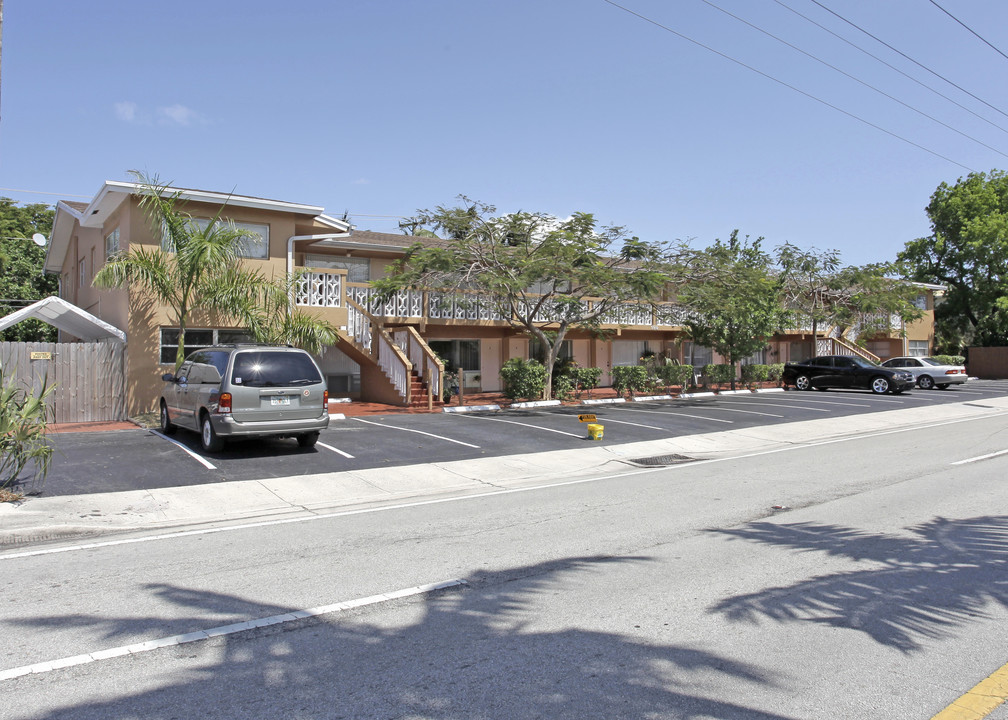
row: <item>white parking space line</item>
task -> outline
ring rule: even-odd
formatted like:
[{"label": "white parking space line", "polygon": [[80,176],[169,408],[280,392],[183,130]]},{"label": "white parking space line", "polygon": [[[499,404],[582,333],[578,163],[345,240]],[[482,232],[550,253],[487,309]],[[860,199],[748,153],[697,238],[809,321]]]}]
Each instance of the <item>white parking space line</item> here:
[{"label": "white parking space line", "polygon": [[212,470],[217,469],[216,466],[209,462],[207,459],[196,453],[186,446],[178,441],[171,438],[158,431],[150,430],[151,433],[177,446],[205,467]]},{"label": "white parking space line", "polygon": [[524,427],[532,428],[563,435],[583,439],[585,436],[555,429],[526,423],[498,418],[491,418],[482,416],[463,414],[463,417],[468,418],[512,424]]},{"label": "white parking space line", "polygon": [[684,413],[675,408],[668,411],[664,411],[624,408],[620,407],[618,412],[629,412],[655,414],[667,416],[680,417],[684,417],[726,424],[733,424],[733,421],[702,416]]},{"label": "white parking space line", "polygon": [[840,405],[854,407],[871,407],[871,405],[866,403],[860,403],[844,402],[839,400],[827,399],[813,399],[814,395],[809,397],[803,397],[794,401],[795,402],[810,403],[830,405]]},{"label": "white parking space line", "polygon": [[950,465],[961,465],[980,461],[1004,455],[1008,454],[1008,450],[1003,450],[958,461],[950,463]]},{"label": "white parking space line", "polygon": [[608,423],[612,423],[628,425],[647,429],[651,429],[664,432],[670,431],[666,428],[665,428],[627,421],[616,420],[616,419],[609,417],[599,418],[599,422],[603,424]]},{"label": "white parking space line", "polygon": [[450,438],[410,428],[406,428],[369,421],[358,418],[353,418],[359,422],[380,427],[423,435],[472,448],[479,449],[479,446]]},{"label": "white parking space line", "polygon": [[721,407],[720,405],[712,405],[707,409],[716,410],[720,410],[726,412],[732,412],[758,415],[762,416],[778,418],[782,418],[785,416],[781,415],[745,410]]},{"label": "white parking space line", "polygon": [[321,447],[336,453],[346,458],[350,459],[354,459],[355,456],[352,455],[339,449],[326,444],[325,443],[317,442],[316,444]]},{"label": "white parking space line", "polygon": [[397,599],[415,596],[449,588],[468,585],[462,578],[439,582],[303,610],[294,610],[281,614],[143,642],[15,668],[0,672],[0,681],[9,680],[26,675],[46,673],[57,669],[90,663],[111,658],[131,655],[237,633],[257,628],[280,624],[382,603]]},{"label": "white parking space line", "polygon": [[801,405],[764,402],[756,401],[728,401],[722,400],[719,404],[732,404],[737,405],[741,404],[748,405],[793,408],[822,412],[830,412],[827,409],[817,408]]}]

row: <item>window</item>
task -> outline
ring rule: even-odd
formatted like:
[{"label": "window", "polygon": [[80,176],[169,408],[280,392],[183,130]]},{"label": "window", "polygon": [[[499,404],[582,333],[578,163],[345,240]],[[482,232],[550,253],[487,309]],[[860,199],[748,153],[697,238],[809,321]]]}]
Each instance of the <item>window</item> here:
[{"label": "window", "polygon": [[908,355],[914,357],[920,357],[927,356],[929,352],[929,341],[925,340],[910,340],[908,344]]},{"label": "window", "polygon": [[79,259],[78,268],[78,288],[84,288],[87,280],[86,273],[86,259],[82,257]]},{"label": "window", "polygon": [[922,293],[916,296],[912,304],[916,308],[920,310],[927,310],[927,300],[926,295]]},{"label": "window", "polygon": [[615,340],[612,346],[612,366],[633,366],[638,365],[643,357],[652,352],[647,341]]},{"label": "window", "polygon": [[429,341],[429,347],[445,361],[445,371],[455,371],[459,369],[473,371],[478,371],[480,367],[480,340],[446,340],[442,341]]},{"label": "window", "polygon": [[691,341],[687,341],[683,343],[684,353],[684,363],[699,368],[712,363],[713,359],[713,352],[712,348],[696,345]]},{"label": "window", "polygon": [[[536,338],[531,338],[529,345],[529,357],[545,364],[547,354],[547,348]],[[565,363],[573,358],[572,344],[570,340],[563,340],[557,355],[557,362]]]},{"label": "window", "polygon": [[120,252],[119,236],[120,232],[118,227],[105,237],[104,246],[105,244],[105,259],[107,260]]},{"label": "window", "polygon": [[357,283],[370,283],[370,258],[342,257],[332,255],[312,254],[306,254],[305,261],[305,267],[324,269],[347,269],[347,281]]},{"label": "window", "polygon": [[[185,351],[187,356],[191,352],[203,349],[208,346],[225,343],[251,342],[252,338],[246,331],[239,329],[194,329],[190,328],[186,330]],[[160,363],[174,365],[178,348],[179,328],[162,328],[160,332]]]},{"label": "window", "polygon": [[[269,225],[240,222],[228,220],[218,220],[217,223],[232,224],[239,230],[247,230],[253,233],[252,237],[243,238],[239,245],[239,257],[264,259],[269,257]],[[174,245],[169,239],[166,225],[162,224],[161,233],[161,247],[164,252],[174,252]],[[211,221],[205,218],[195,218],[191,221],[200,228],[205,230]]]}]

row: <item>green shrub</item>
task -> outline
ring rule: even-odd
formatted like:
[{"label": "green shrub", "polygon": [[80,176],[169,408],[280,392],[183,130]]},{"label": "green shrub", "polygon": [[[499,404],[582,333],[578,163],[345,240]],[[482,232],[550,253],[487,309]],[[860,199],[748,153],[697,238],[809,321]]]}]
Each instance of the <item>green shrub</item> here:
[{"label": "green shrub", "polygon": [[546,369],[544,365],[535,360],[524,360],[520,358],[512,358],[505,363],[500,372],[503,383],[503,392],[506,397],[512,400],[523,399],[535,400],[543,397],[546,381]]},{"label": "green shrub", "polygon": [[768,374],[767,381],[776,383],[781,380],[784,368],[784,363],[774,363],[768,365]]},{"label": "green shrub", "polygon": [[763,364],[751,364],[741,366],[741,381],[750,388],[758,384],[769,380],[770,366]]},{"label": "green shrub", "polygon": [[965,365],[965,357],[957,355],[936,355],[932,356],[934,360],[942,364],[951,365]]},{"label": "green shrub", "polygon": [[643,366],[617,366],[612,369],[612,378],[613,382],[612,386],[618,395],[629,394],[632,398],[634,393],[644,391],[649,386],[647,369]]},{"label": "green shrub", "polygon": [[668,364],[658,366],[655,370],[659,382],[666,390],[672,386],[679,386],[684,390],[689,387],[693,380],[694,369],[692,365],[681,365]]},{"label": "green shrub", "polygon": [[714,385],[723,385],[728,384],[734,379],[735,371],[734,366],[730,364],[706,364],[703,369],[703,376],[707,383]]},{"label": "green shrub", "polygon": [[589,399],[591,396],[591,391],[598,387],[602,372],[601,368],[595,367],[585,367],[573,366],[570,370],[573,379],[575,391],[575,397],[580,398],[583,391],[587,392]]},{"label": "green shrub", "polygon": [[44,384],[38,391],[18,386],[13,378],[5,374],[4,368],[0,366],[0,488],[5,488],[18,480],[22,472],[31,465],[35,482],[44,481],[50,466],[53,448],[46,434],[50,413],[46,401],[54,387]]}]

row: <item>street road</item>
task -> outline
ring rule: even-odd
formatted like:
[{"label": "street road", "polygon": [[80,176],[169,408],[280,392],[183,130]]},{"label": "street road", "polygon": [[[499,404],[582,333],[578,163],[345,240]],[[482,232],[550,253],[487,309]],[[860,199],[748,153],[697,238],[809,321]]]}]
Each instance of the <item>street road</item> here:
[{"label": "street road", "polygon": [[[111,657],[0,681],[0,718],[602,718],[930,718],[1008,662],[1008,415],[654,469],[610,470],[572,484],[365,511],[293,524],[278,524],[29,557],[0,553],[1,672],[109,649]],[[276,624],[153,649],[140,644],[266,617]],[[382,595],[436,583],[449,586],[390,598]],[[313,607],[329,611],[301,620],[288,614]],[[362,606],[331,608],[357,599]]]}]

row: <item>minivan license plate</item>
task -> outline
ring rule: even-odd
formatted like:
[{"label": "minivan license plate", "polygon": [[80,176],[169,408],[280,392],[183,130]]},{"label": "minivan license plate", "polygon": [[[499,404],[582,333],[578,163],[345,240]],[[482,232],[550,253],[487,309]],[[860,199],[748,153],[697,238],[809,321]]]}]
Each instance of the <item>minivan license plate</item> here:
[{"label": "minivan license plate", "polygon": [[271,396],[271,405],[275,406],[282,405],[290,405],[290,396],[279,395],[281,396]]}]

